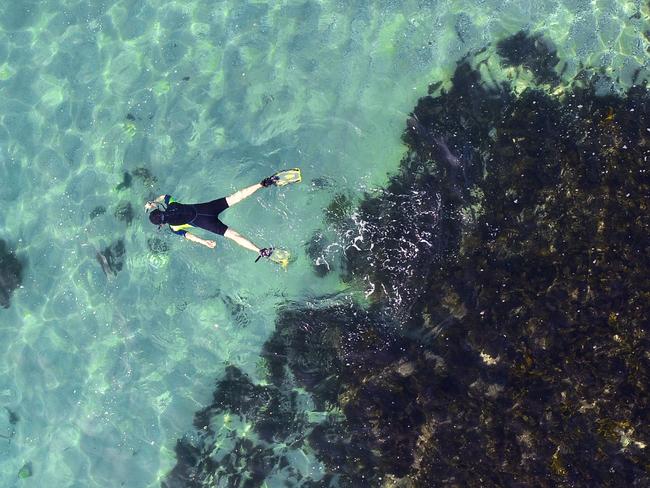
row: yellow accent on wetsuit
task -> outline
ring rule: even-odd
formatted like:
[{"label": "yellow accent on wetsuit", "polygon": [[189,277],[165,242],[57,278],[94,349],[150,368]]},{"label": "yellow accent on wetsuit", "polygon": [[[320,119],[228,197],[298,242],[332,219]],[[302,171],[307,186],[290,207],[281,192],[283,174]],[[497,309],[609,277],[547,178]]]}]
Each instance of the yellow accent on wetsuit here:
[{"label": "yellow accent on wetsuit", "polygon": [[180,231],[187,231],[185,230],[195,227],[190,224],[184,224],[180,225],[170,225],[171,230],[176,233],[177,233]]}]

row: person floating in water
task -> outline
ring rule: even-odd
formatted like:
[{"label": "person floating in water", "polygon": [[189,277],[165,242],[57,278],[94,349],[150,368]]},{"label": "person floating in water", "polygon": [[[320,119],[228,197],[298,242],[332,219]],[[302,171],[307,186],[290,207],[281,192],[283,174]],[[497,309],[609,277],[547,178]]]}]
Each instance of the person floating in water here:
[{"label": "person floating in water", "polygon": [[[262,188],[272,186],[280,186],[301,181],[301,174],[299,169],[295,168],[290,170],[283,171],[266,178],[259,183],[240,190],[227,197],[223,197],[209,202],[192,204],[184,204],[176,201],[169,195],[162,195],[145,204],[145,209],[149,214],[149,219],[151,223],[160,227],[166,223],[175,234],[183,236],[188,240],[212,248],[216,247],[216,241],[203,239],[189,232],[188,229],[198,227],[223,236],[233,241],[239,245],[258,254],[258,259],[262,257],[271,257],[274,253],[274,248],[260,248],[256,245],[233,229],[224,224],[218,217],[220,213],[249,197]],[[285,267],[289,256],[281,257],[278,251],[274,259]]]}]

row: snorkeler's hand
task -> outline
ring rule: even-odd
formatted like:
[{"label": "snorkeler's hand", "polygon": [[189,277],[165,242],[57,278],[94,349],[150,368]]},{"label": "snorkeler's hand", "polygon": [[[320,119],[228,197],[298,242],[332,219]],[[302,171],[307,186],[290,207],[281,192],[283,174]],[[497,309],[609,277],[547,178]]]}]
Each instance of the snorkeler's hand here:
[{"label": "snorkeler's hand", "polygon": [[263,187],[268,187],[276,184],[276,183],[279,179],[276,175],[272,175],[262,180],[260,183]]},{"label": "snorkeler's hand", "polygon": [[255,262],[256,263],[263,257],[267,258],[271,256],[273,252],[273,248],[271,247],[269,248],[263,248],[259,250],[259,254]]},{"label": "snorkeler's hand", "polygon": [[148,201],[145,205],[144,207],[146,212],[152,211],[153,210],[157,207],[156,203],[152,201]]},{"label": "snorkeler's hand", "polygon": [[206,240],[194,235],[189,232],[185,232],[184,237],[185,239],[205,246],[212,249],[216,247],[216,241],[212,240]]}]

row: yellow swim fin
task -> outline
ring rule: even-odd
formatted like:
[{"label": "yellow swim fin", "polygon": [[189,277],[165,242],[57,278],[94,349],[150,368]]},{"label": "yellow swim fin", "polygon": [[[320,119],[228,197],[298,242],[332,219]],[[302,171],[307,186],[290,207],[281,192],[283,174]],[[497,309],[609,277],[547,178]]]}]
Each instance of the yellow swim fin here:
[{"label": "yellow swim fin", "polygon": [[300,182],[302,180],[301,171],[299,168],[291,168],[293,169],[284,170],[277,173],[272,176],[273,183],[277,186],[284,186],[288,184]]},{"label": "yellow swim fin", "polygon": [[290,260],[291,256],[289,252],[285,250],[281,249],[274,249],[269,259],[274,262],[280,265],[284,270],[288,267]]},{"label": "yellow swim fin", "polygon": [[290,253],[285,250],[271,247],[261,249],[259,254],[255,261],[256,264],[262,257],[267,258],[274,262],[278,264],[284,269],[288,267],[291,257]]}]

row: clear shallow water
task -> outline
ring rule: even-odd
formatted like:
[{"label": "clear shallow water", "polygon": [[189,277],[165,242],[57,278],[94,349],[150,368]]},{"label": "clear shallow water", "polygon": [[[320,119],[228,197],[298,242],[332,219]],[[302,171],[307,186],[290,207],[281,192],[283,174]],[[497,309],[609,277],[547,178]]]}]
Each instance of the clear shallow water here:
[{"label": "clear shallow water", "polygon": [[[336,275],[316,279],[303,249],[313,232],[322,226],[323,209],[339,190],[357,195],[384,183],[386,173],[396,168],[403,150],[399,139],[407,114],[431,82],[447,76],[460,56],[523,28],[542,31],[557,43],[561,58],[576,60],[566,71],[569,76],[582,63],[606,66],[627,81],[645,58],[644,17],[633,19],[640,2],[431,2],[395,2],[350,6],[340,2],[232,3],[189,2],[21,2],[0,4],[0,237],[8,241],[27,264],[23,288],[15,293],[9,310],[0,309],[0,404],[19,416],[12,439],[0,438],[0,485],[5,486],[156,486],[174,462],[174,442],[191,428],[192,414],[209,400],[214,380],[227,364],[235,364],[256,378],[260,346],[273,328],[276,307],[288,300],[299,300],[344,289]],[[190,244],[170,234],[158,234],[146,220],[141,205],[150,195],[168,192],[182,201],[203,201],[227,194],[285,166],[301,165],[305,180],[301,185],[262,192],[223,215],[225,222],[261,245],[276,244],[292,250],[298,259],[285,273],[266,263],[253,264],[254,255],[219,239],[217,251]],[[124,268],[110,281],[94,258],[98,251],[121,237],[127,246]],[[126,170],[146,166],[157,179],[152,189],[136,179],[129,189],[116,190]],[[169,246],[168,259],[153,259],[146,239],[160,236]],[[130,226],[113,217],[119,202],[131,202],[136,213]],[[32,462],[34,476],[22,482],[17,473],[26,462]],[[0,434],[12,431],[6,411],[0,411]],[[108,211],[91,221],[89,213],[100,204]],[[318,469],[306,452],[303,470]]]}]

